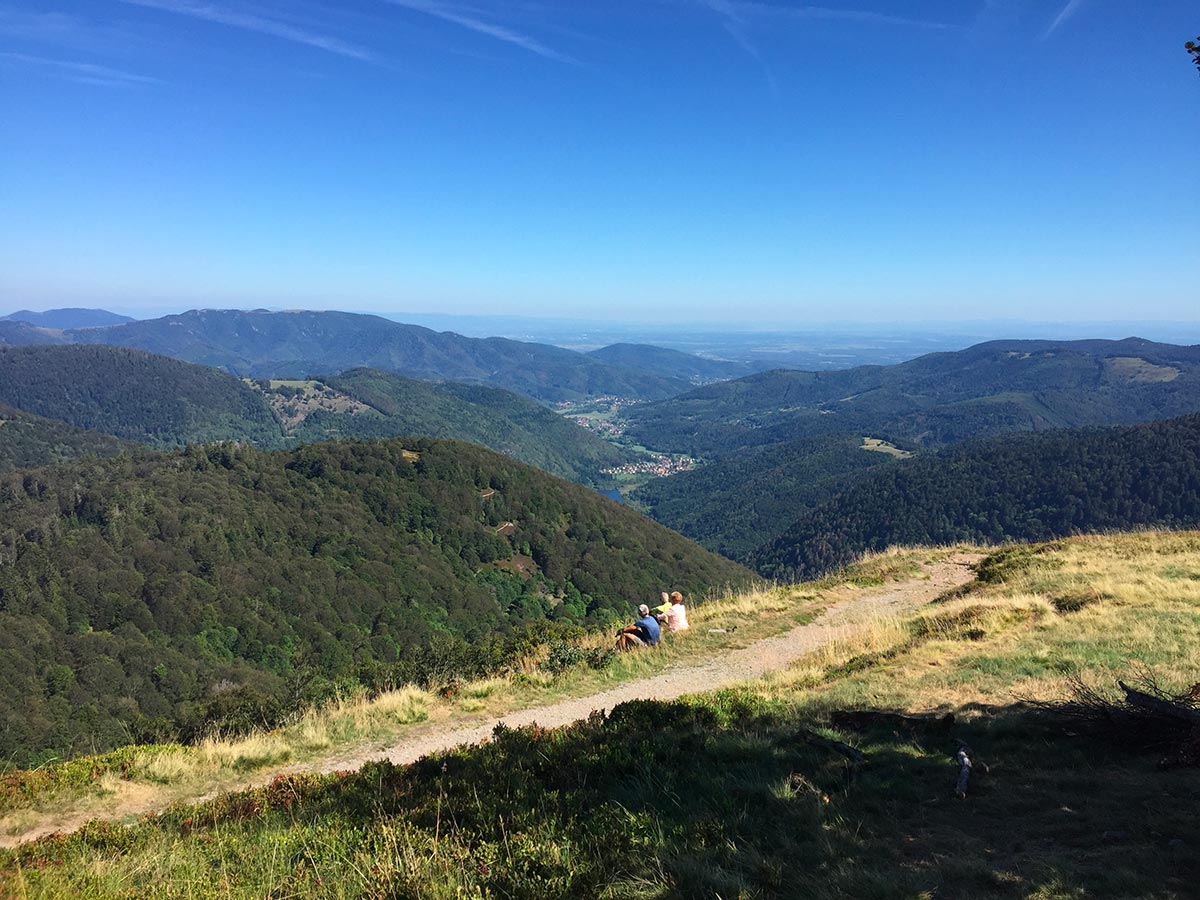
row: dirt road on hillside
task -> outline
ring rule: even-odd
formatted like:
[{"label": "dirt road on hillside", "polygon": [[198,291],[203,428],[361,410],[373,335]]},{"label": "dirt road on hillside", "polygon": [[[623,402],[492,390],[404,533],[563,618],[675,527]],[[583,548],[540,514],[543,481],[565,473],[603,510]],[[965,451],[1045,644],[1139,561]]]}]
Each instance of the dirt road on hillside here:
[{"label": "dirt road on hillside", "polygon": [[464,744],[475,744],[489,739],[497,722],[512,728],[534,724],[553,728],[586,718],[593,710],[609,710],[620,703],[635,699],[670,700],[689,694],[715,690],[783,670],[821,646],[850,637],[873,622],[897,617],[923,606],[947,590],[967,583],[975,577],[970,565],[983,557],[966,554],[926,567],[921,577],[876,588],[840,590],[844,597],[831,604],[817,620],[774,637],[764,639],[701,664],[674,664],[652,678],[629,682],[600,693],[515,712],[483,724],[413,733],[387,749],[330,758],[315,769],[322,772],[354,770],[368,762],[385,758],[399,765]]},{"label": "dirt road on hillside", "polygon": [[[636,699],[669,700],[689,694],[716,690],[782,670],[824,645],[850,638],[877,622],[910,614],[950,589],[970,582],[975,576],[970,566],[982,556],[964,554],[926,566],[918,577],[874,588],[840,587],[825,595],[833,600],[816,620],[702,663],[670,665],[651,678],[634,681],[591,695],[518,711],[502,717],[456,727],[434,724],[414,728],[403,740],[391,746],[331,756],[312,763],[259,772],[229,790],[265,785],[282,772],[327,772],[355,770],[367,762],[384,759],[403,764],[465,744],[474,744],[489,740],[497,721],[511,728],[535,724],[553,728],[586,718],[593,710],[609,710],[623,702]],[[30,825],[17,834],[0,834],[0,846],[9,846],[57,832],[71,832],[91,818],[121,820],[159,810],[167,804],[159,794],[133,785],[121,785],[110,807],[97,814],[60,815]],[[212,796],[194,798],[197,803]]]}]

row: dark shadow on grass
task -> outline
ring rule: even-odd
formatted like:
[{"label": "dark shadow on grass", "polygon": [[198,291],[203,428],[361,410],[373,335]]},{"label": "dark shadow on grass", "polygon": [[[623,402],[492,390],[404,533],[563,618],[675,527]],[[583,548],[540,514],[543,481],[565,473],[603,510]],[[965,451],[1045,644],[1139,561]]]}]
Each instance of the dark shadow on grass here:
[{"label": "dark shadow on grass", "polygon": [[[339,843],[338,858],[369,858],[372,897],[430,896],[412,859],[432,860],[494,897],[578,897],[1053,898],[1059,897],[1186,898],[1200,881],[1200,838],[1194,812],[1200,805],[1200,770],[1159,771],[1152,760],[1088,738],[1067,734],[1038,711],[1016,706],[979,708],[966,720],[904,718],[904,710],[845,718],[826,735],[866,752],[868,762],[848,781],[846,757],[798,738],[801,729],[832,727],[748,692],[727,691],[668,703],[634,701],[565,729],[498,729],[492,742],[399,767],[379,762],[347,776],[280,778],[272,786],[173,811],[130,830],[108,825],[18,851],[25,870],[69,861],[89,848],[135,856],[156,829],[166,829],[179,842],[203,842],[219,829],[241,828],[242,840],[267,844],[271,833],[306,829],[322,841]],[[962,740],[991,771],[974,779],[965,801],[953,794],[958,768],[951,759]],[[288,858],[289,872],[304,868],[305,858]]]}]

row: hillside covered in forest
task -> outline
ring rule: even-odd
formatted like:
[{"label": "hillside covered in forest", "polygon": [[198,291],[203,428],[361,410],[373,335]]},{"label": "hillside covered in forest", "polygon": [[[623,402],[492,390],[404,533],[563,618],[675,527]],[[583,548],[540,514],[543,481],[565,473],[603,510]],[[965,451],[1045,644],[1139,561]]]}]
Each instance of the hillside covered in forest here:
[{"label": "hillside covered in forest", "polygon": [[1132,338],[1120,341],[996,341],[953,352],[931,354],[892,366],[867,366],[832,372],[773,371],[695,389],[684,395],[628,410],[628,435],[651,449],[713,457],[741,448],[830,434],[850,433],[933,447],[1014,431],[1144,422],[1200,411],[1200,346],[1176,346]]},{"label": "hillside covered in forest", "polygon": [[650,480],[631,492],[629,499],[657,521],[730,558],[740,560],[787,529],[802,511],[812,508],[855,481],[871,468],[896,461],[889,453],[866,449],[861,437],[846,435],[830,435],[742,449],[720,457],[705,465],[669,477]]},{"label": "hillside covered in forest", "polygon": [[136,350],[102,346],[66,345],[9,347],[0,346],[0,401],[23,411],[71,425],[162,448],[216,440],[240,440],[264,447],[282,447],[285,435],[270,410],[248,386],[224,372]]},{"label": "hillside covered in forest", "polygon": [[753,579],[751,573],[596,493],[469,444],[432,440],[327,443],[273,453],[225,444],[165,454],[143,454],[0,477],[0,755],[26,762],[54,753],[191,734],[220,724],[263,723],[334,683],[422,681],[433,673],[477,676],[504,662],[506,641],[542,640],[554,624],[597,624],[630,617],[634,605],[675,587],[692,597]]},{"label": "hillside covered in forest", "polygon": [[868,552],[890,546],[1044,540],[1076,534],[1152,526],[1194,528],[1200,525],[1200,414],[1136,426],[1074,429],[1008,435],[957,446],[874,469],[851,486],[832,495],[799,517],[782,535],[752,553],[747,561],[765,576],[789,580],[808,577],[834,569]]},{"label": "hillside covered in forest", "polygon": [[478,443],[566,479],[604,488],[612,485],[604,470],[626,462],[629,454],[525,396],[481,385],[427,382],[376,370],[358,369],[341,375],[296,381],[245,381],[213,368],[140,351],[102,345],[0,346],[0,402],[27,414],[20,429],[0,433],[0,467],[39,467],[90,453],[106,457],[120,451],[114,437],[159,448],[172,448],[211,441],[232,440],[270,449],[328,440],[409,436],[438,437]]},{"label": "hillside covered in forest", "polygon": [[86,456],[108,457],[134,449],[136,445],[102,433],[75,428],[63,422],[29,414],[0,403],[0,472],[62,463]]},{"label": "hillside covered in forest", "polygon": [[627,439],[659,451],[701,455],[703,462],[693,470],[638,486],[629,497],[663,523],[735,559],[746,560],[755,549],[780,537],[796,520],[858,480],[867,469],[963,442],[1021,432],[1142,423],[1200,412],[1200,347],[1166,345],[1133,338],[1119,341],[997,341],[955,352],[935,353],[893,366],[867,366],[832,372],[773,371],[699,388],[676,398],[628,407],[622,414]]},{"label": "hillside covered in forest", "polygon": [[[320,403],[288,429],[293,441],[308,443],[338,438],[381,438],[413,435],[461,440],[479,444],[563,478],[595,486],[611,486],[611,478],[602,471],[628,461],[628,453],[529,398],[507,391],[480,385],[446,382],[427,382],[372,369],[356,369],[339,376],[321,377],[311,384],[290,389],[282,384],[275,392],[291,393],[304,414],[305,393],[322,388],[351,402],[338,409]],[[285,395],[280,411],[286,418],[289,400]]]}]

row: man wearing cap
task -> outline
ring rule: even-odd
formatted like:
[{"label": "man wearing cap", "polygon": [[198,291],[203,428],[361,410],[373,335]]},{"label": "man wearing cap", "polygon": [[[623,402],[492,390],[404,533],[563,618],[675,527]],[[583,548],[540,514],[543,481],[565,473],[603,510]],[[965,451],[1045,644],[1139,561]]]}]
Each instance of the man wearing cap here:
[{"label": "man wearing cap", "polygon": [[638,620],[618,631],[616,649],[621,650],[630,650],[641,647],[652,647],[657,645],[661,634],[659,624],[651,614],[648,606],[643,604],[638,607]]}]

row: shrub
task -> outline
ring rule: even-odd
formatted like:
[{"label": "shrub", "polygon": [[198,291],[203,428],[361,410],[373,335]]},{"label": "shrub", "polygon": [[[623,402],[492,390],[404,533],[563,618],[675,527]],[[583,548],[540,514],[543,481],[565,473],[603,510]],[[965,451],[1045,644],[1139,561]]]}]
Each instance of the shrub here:
[{"label": "shrub", "polygon": [[614,651],[608,648],[584,647],[561,639],[551,643],[548,659],[540,667],[553,675],[559,675],[573,668],[583,665],[595,670],[602,670],[608,667],[614,659]]}]

